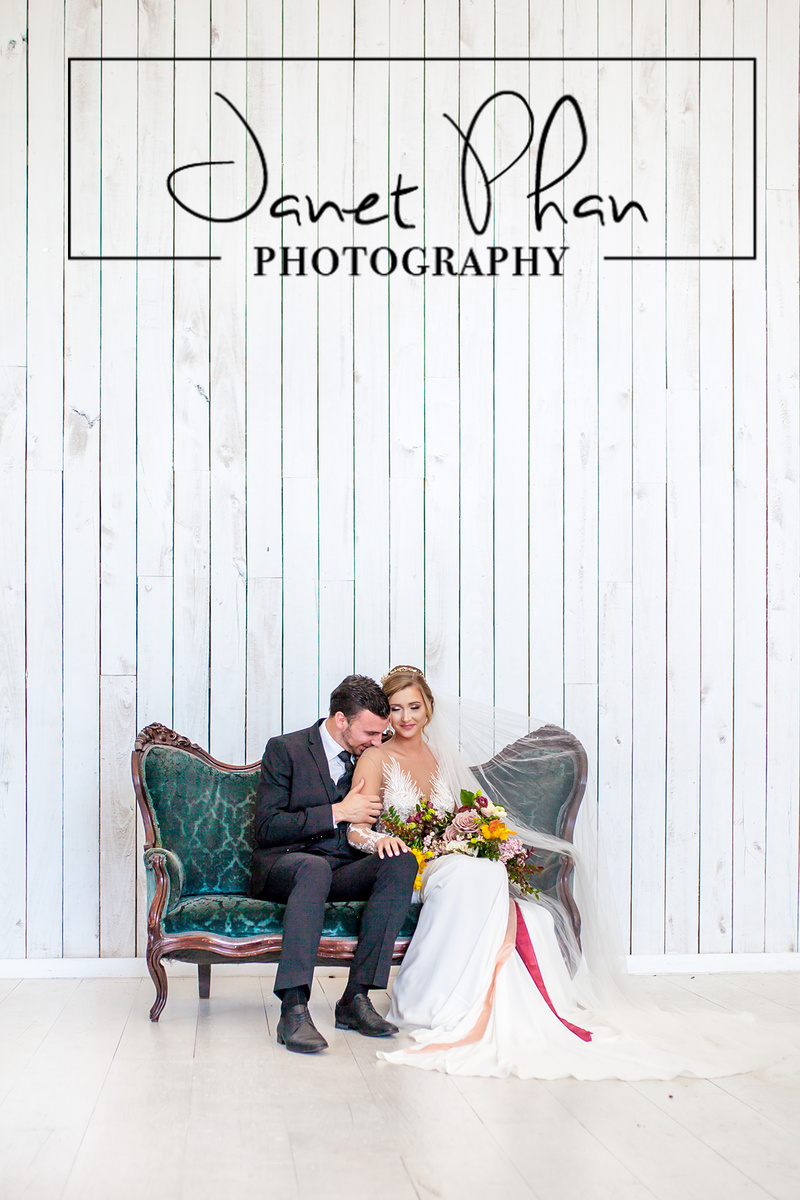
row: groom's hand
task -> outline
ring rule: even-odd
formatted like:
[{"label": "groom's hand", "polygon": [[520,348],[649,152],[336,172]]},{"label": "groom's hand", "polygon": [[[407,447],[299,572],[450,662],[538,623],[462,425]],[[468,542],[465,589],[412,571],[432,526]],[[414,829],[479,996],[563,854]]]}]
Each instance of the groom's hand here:
[{"label": "groom's hand", "polygon": [[380,796],[363,793],[364,781],[363,778],[353,787],[343,800],[331,806],[335,823],[345,822],[359,824],[374,824],[381,813],[382,807]]}]

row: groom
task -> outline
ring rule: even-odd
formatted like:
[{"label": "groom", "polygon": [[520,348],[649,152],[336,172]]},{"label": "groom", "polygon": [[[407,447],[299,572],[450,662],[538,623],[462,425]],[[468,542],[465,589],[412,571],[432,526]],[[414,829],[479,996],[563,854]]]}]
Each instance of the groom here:
[{"label": "groom", "polygon": [[417,865],[413,855],[386,856],[366,855],[350,846],[345,835],[348,822],[374,824],[381,811],[380,798],[351,787],[355,761],[367,747],[380,745],[389,714],[389,702],[378,684],[364,676],[350,675],[331,694],[329,716],[307,729],[271,738],[264,752],[256,798],[255,841],[250,896],[285,903],[282,950],[274,987],[281,1000],[281,1016],[277,1029],[277,1041],[296,1053],[314,1053],[328,1046],[312,1022],[307,1007],[323,923],[326,900],[366,900],[359,938],[345,991],[335,1009],[336,1027],[355,1030],[367,1036],[380,1037],[396,1033],[396,1027],[380,1017],[369,1000],[369,989],[387,986],[394,943],[410,905]]}]

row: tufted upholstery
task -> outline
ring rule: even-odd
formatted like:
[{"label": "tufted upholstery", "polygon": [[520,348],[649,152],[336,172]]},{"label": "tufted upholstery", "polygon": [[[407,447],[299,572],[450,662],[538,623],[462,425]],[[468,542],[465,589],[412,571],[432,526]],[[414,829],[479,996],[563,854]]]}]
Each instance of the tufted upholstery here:
[{"label": "tufted upholstery", "polygon": [[[165,933],[176,934],[198,931],[234,938],[248,938],[281,934],[284,905],[276,903],[234,895],[185,896],[165,917],[163,924]],[[363,902],[335,902],[327,905],[322,937],[339,938],[358,938]],[[401,939],[410,937],[416,925],[420,905],[412,905],[400,934]]]},{"label": "tufted upholstery", "polygon": [[186,874],[183,891],[191,895],[246,893],[250,874],[250,863],[253,847],[253,819],[256,787],[259,775],[258,768],[224,771],[181,749],[157,745],[147,748],[144,757],[144,785],[154,813],[159,844],[172,850],[183,863]]},{"label": "tufted upholstery", "polygon": [[[552,726],[546,726],[521,738],[488,762],[473,769],[481,784],[483,792],[508,810],[511,825],[515,821],[560,837],[571,838],[575,815],[570,806],[578,789],[582,795],[581,777],[583,758],[564,736],[564,731]],[[546,894],[555,895],[562,864],[560,854],[540,852],[532,857],[543,869],[537,880],[537,888]],[[523,773],[518,767],[519,757],[524,757],[528,769]]]},{"label": "tufted upholstery", "polygon": [[[509,764],[508,758],[496,758],[478,769],[480,780],[486,793],[527,825],[560,836],[567,806],[576,781],[576,763],[567,751],[557,755],[548,747],[528,744],[523,747],[531,764],[537,763],[536,771],[527,772],[524,777],[519,770]],[[510,757],[516,744],[503,752]]]},{"label": "tufted upholstery", "polygon": [[[171,887],[162,926],[165,934],[206,933],[238,939],[281,934],[284,908],[281,904],[252,899],[247,896],[252,851],[255,792],[259,776],[259,766],[235,770],[207,762],[185,749],[153,744],[145,750],[142,762],[143,789],[151,806],[156,836],[155,847],[163,848]],[[322,937],[357,938],[363,902],[337,902],[327,905]],[[411,937],[419,913],[415,905],[406,922],[401,937]],[[149,870],[150,900],[155,891]]]}]

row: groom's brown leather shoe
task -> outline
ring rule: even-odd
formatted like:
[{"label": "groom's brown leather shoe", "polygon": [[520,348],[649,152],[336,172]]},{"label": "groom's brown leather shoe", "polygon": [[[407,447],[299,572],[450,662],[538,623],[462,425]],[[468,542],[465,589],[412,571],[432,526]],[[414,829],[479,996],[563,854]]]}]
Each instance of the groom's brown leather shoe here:
[{"label": "groom's brown leather shoe", "polygon": [[377,1013],[367,995],[358,992],[348,1004],[344,1004],[340,1001],[335,1007],[335,1028],[340,1029],[350,1029],[369,1037],[383,1037],[390,1036],[398,1032],[397,1026],[385,1020]]},{"label": "groom's brown leather shoe", "polygon": [[290,1051],[307,1054],[315,1053],[328,1047],[328,1043],[315,1027],[310,1017],[306,1004],[296,1004],[283,1012],[277,1026],[277,1041]]}]

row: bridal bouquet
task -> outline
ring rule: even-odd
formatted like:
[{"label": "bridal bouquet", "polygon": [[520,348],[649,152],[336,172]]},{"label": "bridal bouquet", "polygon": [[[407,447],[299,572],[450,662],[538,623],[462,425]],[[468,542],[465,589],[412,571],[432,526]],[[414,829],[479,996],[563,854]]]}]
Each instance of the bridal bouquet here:
[{"label": "bridal bouquet", "polygon": [[506,811],[478,792],[473,793],[462,789],[460,795],[461,804],[451,813],[440,813],[426,798],[406,819],[402,819],[392,806],[381,817],[381,827],[386,833],[401,838],[416,857],[419,866],[414,888],[420,887],[422,872],[427,863],[444,854],[458,853],[498,860],[503,863],[510,879],[524,895],[538,892],[531,880],[542,868],[528,862],[529,850],[505,823]]}]

